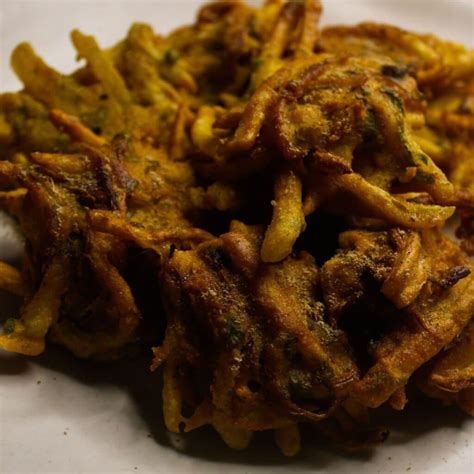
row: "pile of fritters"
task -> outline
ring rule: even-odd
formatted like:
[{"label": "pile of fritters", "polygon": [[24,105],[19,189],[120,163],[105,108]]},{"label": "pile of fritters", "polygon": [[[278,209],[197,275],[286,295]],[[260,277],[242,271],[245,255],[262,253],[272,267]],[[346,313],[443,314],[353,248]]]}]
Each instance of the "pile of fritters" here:
[{"label": "pile of fritters", "polygon": [[[474,51],[440,39],[374,23],[319,29],[321,6],[316,0],[295,1],[269,0],[258,10],[237,2],[217,2],[201,8],[195,24],[159,37],[148,24],[133,24],[125,39],[110,49],[100,49],[94,38],[74,30],[71,39],[84,65],[69,76],[51,69],[25,42],[14,50],[11,62],[25,89],[0,96],[0,207],[17,219],[26,241],[22,272],[0,262],[0,287],[24,297],[21,314],[4,322],[0,348],[29,355],[41,354],[46,340],[61,344],[81,358],[116,359],[132,353],[137,346],[153,347],[152,368],[164,371],[163,407],[167,429],[180,433],[211,423],[230,447],[246,448],[254,431],[273,429],[281,450],[289,456],[299,451],[299,423],[310,423],[335,441],[355,450],[384,440],[387,431],[370,426],[368,411],[386,404],[401,411],[407,402],[405,387],[411,379],[424,394],[474,413],[474,279],[468,255],[474,253]],[[456,227],[458,242],[446,237],[447,222]]]}]

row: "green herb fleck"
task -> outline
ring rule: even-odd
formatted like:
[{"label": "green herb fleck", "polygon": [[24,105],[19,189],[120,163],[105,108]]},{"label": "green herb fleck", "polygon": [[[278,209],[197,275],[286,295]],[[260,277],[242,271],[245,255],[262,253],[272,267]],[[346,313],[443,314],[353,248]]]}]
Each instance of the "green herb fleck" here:
[{"label": "green herb fleck", "polygon": [[386,76],[398,79],[403,78],[408,72],[407,68],[405,66],[401,66],[386,64],[388,65],[383,65],[381,69],[382,74]]},{"label": "green herb fleck", "polygon": [[432,184],[435,182],[435,178],[433,174],[424,172],[425,171],[418,170],[415,179],[419,182],[425,184]]},{"label": "green herb fleck", "polygon": [[4,323],[3,328],[3,332],[5,335],[9,335],[13,333],[14,333],[15,329],[16,323],[15,319],[9,319]]},{"label": "green herb fleck", "polygon": [[367,111],[367,115],[366,119],[364,123],[364,140],[367,142],[375,141],[379,136],[379,130],[377,120],[375,113],[372,108],[369,107]]},{"label": "green herb fleck", "polygon": [[298,370],[290,370],[289,377],[291,391],[292,395],[302,399],[310,399],[312,394],[311,393],[311,382],[309,373],[304,373]]},{"label": "green herb fleck", "polygon": [[416,155],[416,159],[422,162],[426,165],[428,164],[428,158],[425,154],[421,153],[420,153]]},{"label": "green herb fleck", "polygon": [[229,315],[227,322],[227,331],[229,340],[233,346],[236,346],[243,341],[244,337],[244,332],[240,325],[238,318],[234,315]]},{"label": "green herb fleck", "polygon": [[370,91],[365,87],[361,86],[357,86],[352,89],[352,92],[355,92],[356,94],[360,94],[359,99],[364,100],[362,99],[370,96]]},{"label": "green herb fleck", "polygon": [[179,53],[176,49],[172,48],[171,48],[167,50],[166,51],[164,55],[164,61],[166,64],[171,66],[175,64],[179,58]]},{"label": "green herb fleck", "polygon": [[393,90],[389,88],[383,88],[382,91],[391,101],[394,106],[403,114],[404,114],[405,110],[403,101],[399,95]]},{"label": "green herb fleck", "polygon": [[17,108],[17,113],[26,117],[30,115],[30,113],[28,107],[24,105],[22,105]]},{"label": "green herb fleck", "polygon": [[264,60],[261,58],[257,58],[253,61],[253,65],[254,69],[258,69],[259,68],[264,64]]},{"label": "green herb fleck", "polygon": [[139,184],[139,182],[135,179],[131,177],[128,177],[127,182],[127,191],[130,192],[131,192],[137,188]]}]

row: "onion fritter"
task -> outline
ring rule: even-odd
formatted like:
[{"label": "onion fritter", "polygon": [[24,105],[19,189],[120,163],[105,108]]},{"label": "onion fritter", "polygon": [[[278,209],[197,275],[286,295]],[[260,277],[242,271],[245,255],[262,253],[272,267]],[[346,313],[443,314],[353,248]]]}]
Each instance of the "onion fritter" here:
[{"label": "onion fritter", "polygon": [[[13,51],[11,65],[25,86],[21,92],[0,94],[0,208],[16,218],[26,241],[22,271],[0,261],[0,288],[24,297],[20,315],[4,321],[0,348],[29,355],[40,355],[48,341],[62,345],[80,357],[111,360],[133,354],[139,346],[153,351],[152,370],[162,369],[165,426],[172,432],[189,431],[210,423],[235,450],[247,447],[255,430],[275,430],[275,441],[285,455],[295,455],[300,447],[299,425],[310,424],[347,449],[363,449],[385,440],[387,429],[371,426],[369,412],[384,404],[401,411],[408,402],[406,386],[413,378],[423,393],[474,414],[473,332],[474,276],[467,254],[474,254],[474,52],[458,44],[384,25],[332,26],[320,29],[321,4],[316,0],[293,1],[269,0],[259,9],[234,1],[215,2],[201,9],[195,23],[160,37],[146,24],[133,24],[125,38],[110,49],[101,49],[94,38],[76,30],[70,36],[83,66],[68,76],[52,69],[24,42]],[[452,215],[459,216],[456,242],[443,233]]]}]

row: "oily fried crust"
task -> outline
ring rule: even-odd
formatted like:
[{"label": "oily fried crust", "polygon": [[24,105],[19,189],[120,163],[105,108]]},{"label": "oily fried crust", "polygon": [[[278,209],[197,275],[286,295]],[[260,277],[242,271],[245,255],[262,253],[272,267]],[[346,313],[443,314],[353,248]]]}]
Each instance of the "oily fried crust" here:
[{"label": "oily fried crust", "polygon": [[[384,402],[401,386],[405,385],[412,373],[446,346],[459,334],[472,317],[474,303],[471,297],[462,298],[462,295],[470,294],[474,283],[472,277],[459,284],[445,296],[428,309],[424,308],[413,308],[414,320],[411,327],[402,328],[389,335],[382,341],[377,349],[380,358],[364,377],[360,383],[354,386],[354,393],[355,399],[372,408],[378,407]],[[460,299],[463,303],[455,305]]]},{"label": "oily fried crust", "polygon": [[[245,153],[259,167],[262,146],[268,147],[280,158],[283,171],[277,171],[275,178],[273,219],[264,242],[262,258],[266,261],[278,261],[288,255],[292,245],[303,229],[302,216],[311,214],[320,206],[336,213],[351,213],[384,220],[391,224],[412,228],[432,228],[444,222],[454,213],[453,203],[460,199],[443,173],[412,137],[411,120],[420,113],[419,95],[414,80],[405,74],[395,81],[383,74],[391,60],[383,57],[334,57],[326,54],[292,61],[260,85],[244,108],[237,126],[231,121],[229,130],[214,127],[226,127],[225,110],[207,107],[201,109],[192,131],[193,142],[198,149],[198,164],[202,166],[203,156],[207,156],[206,167],[199,168],[205,176],[225,176],[234,163],[242,163],[241,156]],[[417,192],[425,192],[438,204],[410,202],[396,195],[393,190],[397,183]],[[352,166],[361,148],[368,155],[379,156],[379,163],[385,163],[383,170],[374,170],[372,164]],[[286,217],[281,213],[281,209],[288,209]],[[310,196],[305,203],[301,194]],[[285,204],[278,205],[284,196]]]},{"label": "oily fried crust", "polygon": [[[216,241],[203,244],[193,252],[175,252],[164,271],[163,277],[166,284],[167,306],[174,316],[182,319],[180,327],[185,328],[195,325],[198,329],[190,338],[202,337],[215,347],[218,354],[227,361],[221,368],[218,361],[213,378],[215,382],[211,388],[212,402],[216,410],[225,410],[230,408],[223,403],[233,391],[238,395],[243,388],[236,387],[232,390],[220,384],[231,375],[222,375],[222,371],[227,372],[235,361],[232,380],[247,379],[250,386],[261,385],[261,399],[275,405],[276,412],[283,411],[279,406],[287,407],[293,415],[316,420],[325,415],[313,412],[309,407],[301,406],[293,399],[291,384],[287,374],[281,370],[282,366],[292,365],[287,356],[290,350],[302,354],[304,367],[296,369],[302,378],[309,377],[307,390],[317,398],[326,398],[330,393],[329,389],[336,387],[340,390],[357,376],[357,370],[344,348],[344,336],[335,332],[321,320],[314,322],[311,331],[307,327],[309,320],[320,317],[321,306],[311,300],[312,292],[317,288],[318,272],[308,254],[278,267],[263,267],[259,270],[253,262],[258,259],[258,252],[250,238],[236,230]],[[286,311],[273,298],[287,291],[297,292],[294,301],[288,302]],[[240,274],[237,262],[245,261],[247,270]],[[319,375],[310,375],[313,369]],[[285,349],[288,344],[295,348]],[[240,423],[237,417],[233,423]],[[328,359],[327,350],[331,355]]]},{"label": "oily fried crust", "polygon": [[399,66],[392,69],[387,69],[387,73],[396,77],[406,72],[414,74],[420,84],[428,89],[441,87],[449,85],[472,74],[474,66],[474,57],[472,52],[460,45],[441,40],[432,35],[421,35],[406,31],[390,25],[382,25],[368,22],[353,26],[331,26],[324,28],[321,34],[320,49],[330,51],[345,51],[349,48],[356,53],[360,53],[368,55],[377,54],[382,54],[392,57]]},{"label": "oily fried crust", "polygon": [[[354,398],[369,407],[377,407],[386,401],[396,390],[405,385],[413,372],[451,343],[471,320],[474,309],[474,297],[471,296],[474,279],[470,271],[465,272],[462,279],[453,285],[445,284],[446,279],[453,273],[451,269],[463,264],[469,268],[462,254],[455,245],[445,242],[445,255],[431,255],[431,275],[438,280],[424,286],[418,297],[406,309],[406,315],[402,324],[380,339],[374,348],[375,363],[364,376],[361,381],[356,383],[353,388]],[[427,231],[424,236],[426,249],[434,251],[436,245],[442,244],[447,238],[432,231]],[[414,267],[418,263],[413,262]]]},{"label": "oily fried crust", "polygon": [[429,396],[435,398],[439,399],[448,404],[456,403],[465,411],[472,416],[474,415],[474,366],[473,362],[474,348],[473,338],[474,332],[474,326],[472,322],[470,323],[450,348],[444,352],[440,353],[431,363],[417,374],[416,380],[420,389]]}]

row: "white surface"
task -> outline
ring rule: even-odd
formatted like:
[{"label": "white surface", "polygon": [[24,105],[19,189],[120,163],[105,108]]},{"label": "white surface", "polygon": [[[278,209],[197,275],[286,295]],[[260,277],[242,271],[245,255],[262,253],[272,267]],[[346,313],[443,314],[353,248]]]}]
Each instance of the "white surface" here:
[{"label": "white surface", "polygon": [[[288,460],[279,454],[269,435],[259,435],[247,452],[232,452],[209,430],[201,430],[186,437],[184,442],[168,436],[162,428],[159,379],[146,371],[147,359],[139,370],[132,364],[125,368],[84,362],[53,348],[43,357],[32,359],[0,353],[0,474],[37,472],[66,473],[144,472],[155,473],[284,473],[288,472],[387,473],[474,473],[473,422],[454,409],[445,409],[430,401],[412,402],[405,413],[388,413],[384,420],[392,429],[390,440],[367,457],[343,456],[324,445],[310,433],[305,437],[304,450],[296,459]],[[100,43],[106,46],[123,36],[132,21],[148,21],[157,31],[164,32],[191,20],[200,1],[42,1],[0,0],[0,92],[20,86],[8,68],[9,53],[18,42],[28,39],[50,64],[67,71],[74,67],[74,52],[68,40],[68,33],[74,26],[97,36]],[[421,31],[427,31],[474,46],[474,6],[470,0],[364,0],[326,0],[324,22],[353,23],[368,19],[389,22]],[[16,259],[18,246],[4,222],[0,218],[0,258]],[[14,300],[0,296],[0,313],[13,312]]]}]

